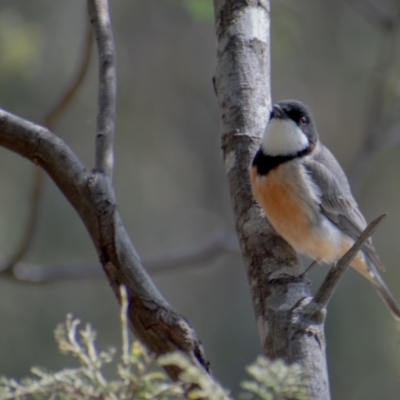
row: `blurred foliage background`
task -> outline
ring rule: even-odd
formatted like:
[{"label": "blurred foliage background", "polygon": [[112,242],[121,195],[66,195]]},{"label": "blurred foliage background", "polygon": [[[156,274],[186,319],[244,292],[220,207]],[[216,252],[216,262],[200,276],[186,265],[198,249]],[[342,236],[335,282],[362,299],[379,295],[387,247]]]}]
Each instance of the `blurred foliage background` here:
[{"label": "blurred foliage background", "polygon": [[[111,0],[111,6],[118,61],[118,116],[116,140],[115,186],[120,210],[135,245],[142,256],[167,256],[197,245],[220,233],[232,232],[234,228],[220,146],[218,112],[211,81],[215,65],[215,43],[211,0]],[[273,101],[297,97],[312,108],[323,141],[349,172],[363,142],[368,117],[374,117],[373,92],[378,76],[385,78],[385,120],[381,125],[382,133],[396,122],[400,92],[399,54],[393,54],[389,68],[376,72],[389,37],[366,12],[348,1],[320,2],[313,0],[272,0],[272,75]],[[39,123],[72,79],[84,41],[86,7],[81,0],[48,1],[2,0],[0,7],[0,106],[16,114]],[[32,364],[54,369],[63,367],[52,336],[53,328],[70,312],[94,324],[100,333],[99,342],[103,346],[119,343],[118,305],[105,279],[95,278],[42,284],[26,284],[4,279],[0,280],[0,374],[18,377],[27,375]],[[154,280],[169,302],[193,324],[203,342],[215,374],[225,386],[237,391],[237,384],[244,376],[244,368],[261,352],[243,264],[239,255],[225,254],[194,267],[154,274]],[[370,284],[350,270],[344,278],[329,307],[326,327],[329,366],[333,399],[398,399],[400,394],[400,330]],[[400,148],[394,144],[374,153],[369,162],[357,198],[368,221],[384,211],[390,214],[373,238],[387,270],[384,277],[396,297],[400,300],[399,240]],[[40,210],[40,221],[31,251],[24,261],[36,264],[95,261],[96,255],[87,234],[75,213],[51,181],[47,178]],[[31,163],[0,147],[0,255],[11,255],[21,235],[27,213],[33,170]],[[89,168],[93,166],[97,89],[97,61],[94,57],[87,77],[76,99],[54,129],[76,152]],[[383,0],[377,3],[386,15],[393,15],[397,1]],[[323,265],[312,273],[315,288],[327,271]]]}]

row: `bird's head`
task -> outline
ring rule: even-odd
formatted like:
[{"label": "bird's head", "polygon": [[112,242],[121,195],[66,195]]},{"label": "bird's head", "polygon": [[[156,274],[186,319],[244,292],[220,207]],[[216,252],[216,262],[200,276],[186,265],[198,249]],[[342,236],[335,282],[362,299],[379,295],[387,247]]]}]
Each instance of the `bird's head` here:
[{"label": "bird's head", "polygon": [[298,154],[309,154],[316,146],[318,139],[318,134],[310,111],[307,106],[300,102],[295,100],[285,100],[275,104],[272,109],[269,121],[264,133],[261,146],[264,154],[271,156],[294,156]]}]

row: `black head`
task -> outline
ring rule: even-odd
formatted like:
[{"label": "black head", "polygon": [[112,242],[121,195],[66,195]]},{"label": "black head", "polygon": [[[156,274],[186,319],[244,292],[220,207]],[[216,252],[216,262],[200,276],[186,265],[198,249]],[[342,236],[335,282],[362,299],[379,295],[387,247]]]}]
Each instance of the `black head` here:
[{"label": "black head", "polygon": [[253,161],[252,165],[256,167],[259,174],[263,175],[280,165],[294,159],[298,159],[310,155],[315,148],[318,142],[318,136],[314,122],[311,113],[307,107],[300,102],[293,100],[286,100],[277,103],[274,105],[270,115],[270,119],[263,136],[260,149],[257,153]]},{"label": "black head", "polygon": [[296,124],[307,137],[309,139],[310,147],[310,152],[314,149],[318,140],[318,135],[317,131],[311,112],[307,106],[301,102],[296,100],[285,100],[275,103],[270,114],[270,120],[276,118],[276,119],[291,120]]}]

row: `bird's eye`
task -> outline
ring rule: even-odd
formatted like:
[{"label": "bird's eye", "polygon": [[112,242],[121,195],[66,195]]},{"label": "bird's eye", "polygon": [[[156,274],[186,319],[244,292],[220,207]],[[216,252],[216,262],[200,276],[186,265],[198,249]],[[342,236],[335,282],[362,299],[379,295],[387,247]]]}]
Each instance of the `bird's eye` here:
[{"label": "bird's eye", "polygon": [[308,123],[308,118],[306,116],[302,116],[300,120],[300,123],[304,125]]}]

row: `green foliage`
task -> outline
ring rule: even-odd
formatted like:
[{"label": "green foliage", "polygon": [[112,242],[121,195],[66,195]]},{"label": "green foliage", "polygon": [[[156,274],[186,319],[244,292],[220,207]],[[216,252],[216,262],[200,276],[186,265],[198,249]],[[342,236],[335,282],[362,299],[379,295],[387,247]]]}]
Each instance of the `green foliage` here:
[{"label": "green foliage", "polygon": [[65,324],[58,326],[55,331],[55,337],[61,352],[74,356],[79,360],[80,366],[54,373],[50,373],[38,368],[32,368],[32,372],[37,378],[25,379],[19,382],[13,379],[0,378],[0,399],[61,399],[65,400],[80,399],[145,399],[156,399],[164,400],[182,398],[182,384],[170,382],[164,371],[153,367],[154,361],[139,342],[134,342],[127,357],[122,357],[116,364],[117,379],[107,379],[103,371],[104,366],[113,361],[115,353],[114,349],[98,352],[95,346],[96,335],[89,324],[77,334],[77,328],[80,322],[68,315]]},{"label": "green foliage", "polygon": [[269,360],[265,357],[260,356],[254,363],[246,368],[248,373],[253,379],[252,381],[245,381],[240,385],[248,392],[243,395],[243,399],[279,400],[278,399],[306,400],[309,398],[308,391],[308,380],[305,372],[299,364],[293,364],[288,366],[281,360],[273,361]]},{"label": "green foliage", "polygon": [[[130,345],[128,335],[128,322],[126,316],[127,303],[125,291],[121,289],[122,306],[121,310],[122,338],[121,355],[114,361],[116,351],[112,348],[99,352],[95,346],[96,334],[89,324],[77,332],[80,321],[67,314],[65,323],[58,326],[55,331],[55,338],[62,353],[71,355],[78,359],[80,366],[73,368],[67,368],[55,373],[35,367],[31,371],[34,376],[20,381],[3,377],[0,378],[0,400],[27,399],[43,400],[47,399],[58,400],[74,400],[99,399],[115,400],[123,399],[148,400],[152,399],[163,400],[197,399],[204,398],[211,400],[231,400],[229,393],[198,365],[193,364],[186,355],[177,352],[154,359],[137,340]],[[269,361],[264,357],[260,357],[246,369],[253,380],[241,383],[245,391],[240,397],[244,399],[278,400],[282,399],[307,400],[307,380],[303,371],[298,365],[286,366],[282,361]],[[161,366],[172,365],[179,367],[182,371],[179,382],[171,382],[166,373]],[[113,362],[116,377],[110,380],[103,371],[105,365]]]},{"label": "green foliage", "polygon": [[212,0],[183,0],[183,2],[184,6],[188,9],[191,14],[191,15],[200,20],[211,20],[213,15],[213,4]]},{"label": "green foliage", "polygon": [[18,13],[14,8],[5,8],[0,11],[0,47],[1,51],[0,64],[0,71],[3,77],[17,77],[29,73],[34,65],[38,61],[39,53],[42,42],[42,32],[39,26],[33,23],[24,21],[23,16]]},{"label": "green foliage", "polygon": [[158,359],[159,364],[164,366],[167,365],[174,365],[179,367],[183,371],[180,375],[180,381],[187,386],[196,386],[186,395],[190,399],[202,399],[206,398],[212,400],[229,400],[230,398],[228,392],[203,369],[196,365],[194,365],[188,357],[182,353],[178,352],[174,352],[163,356]]}]

